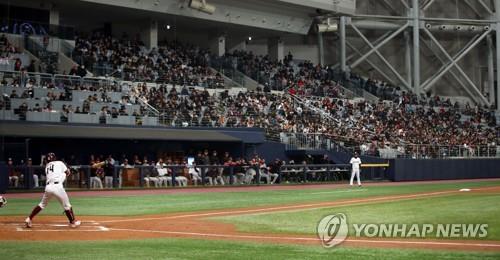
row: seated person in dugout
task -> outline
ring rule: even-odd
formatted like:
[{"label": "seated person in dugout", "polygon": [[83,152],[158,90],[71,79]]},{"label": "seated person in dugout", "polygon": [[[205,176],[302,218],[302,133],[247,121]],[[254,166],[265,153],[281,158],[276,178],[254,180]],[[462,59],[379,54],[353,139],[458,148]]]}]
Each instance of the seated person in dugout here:
[{"label": "seated person in dugout", "polygon": [[245,174],[243,182],[245,184],[251,184],[256,174],[256,168],[254,167],[258,167],[258,164],[254,158],[247,163],[246,164],[244,167],[246,166]]},{"label": "seated person in dugout", "polygon": [[149,162],[146,157],[143,160],[143,167],[144,183],[146,187],[150,187],[152,182],[156,188],[161,187],[161,182],[159,178],[157,168],[156,170],[156,165],[153,161]]},{"label": "seated person in dugout", "polygon": [[188,165],[188,172],[191,177],[191,179],[194,185],[198,185],[199,184],[197,183],[202,181],[201,173],[201,169],[197,167],[196,166],[196,161],[197,160],[193,161],[192,165]]},{"label": "seated person in dugout", "polygon": [[[172,181],[174,177],[173,177],[175,173],[175,181],[178,186],[187,186],[187,179],[184,175],[183,177],[183,172],[182,167],[173,167],[168,169],[168,173],[170,180],[171,181]],[[179,161],[177,161],[173,162],[170,158],[168,159],[167,160],[167,165],[172,166],[180,166]]]},{"label": "seated person in dugout", "polygon": [[279,175],[277,173],[273,172],[270,171],[271,168],[267,166],[265,159],[261,159],[260,162],[260,173],[261,179],[263,178],[265,179],[267,184],[274,184],[276,181]]},{"label": "seated person in dugout", "polygon": [[166,188],[172,181],[172,179],[169,175],[169,168],[167,168],[167,164],[164,163],[163,158],[158,158],[158,162],[156,164],[156,170],[158,174],[158,181],[159,187],[161,187],[163,183]]},{"label": "seated person in dugout", "polygon": [[246,163],[244,159],[239,159],[234,163],[234,167],[233,171],[235,176],[236,183],[239,184],[243,184],[245,177],[245,171]]}]

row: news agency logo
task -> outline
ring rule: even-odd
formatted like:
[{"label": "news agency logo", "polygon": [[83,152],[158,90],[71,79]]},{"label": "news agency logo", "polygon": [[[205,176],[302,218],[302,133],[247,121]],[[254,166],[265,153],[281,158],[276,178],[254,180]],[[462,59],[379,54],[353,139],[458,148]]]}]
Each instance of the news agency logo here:
[{"label": "news agency logo", "polygon": [[347,238],[350,227],[354,231],[352,235],[357,238],[409,238],[413,239],[424,238],[433,238],[437,239],[444,238],[484,238],[488,236],[488,224],[451,224],[449,223],[445,224],[441,223],[435,224],[412,224],[376,223],[366,224],[355,223],[350,226],[348,224],[347,217],[343,212],[324,216],[317,224],[317,234],[324,248],[331,248],[342,243]]},{"label": "news agency logo", "polygon": [[343,242],[346,238],[348,234],[348,229],[347,218],[345,214],[341,213],[337,213],[323,217],[320,221],[317,226],[317,232],[318,236],[322,243],[323,247],[330,248]]},{"label": "news agency logo", "polygon": [[375,237],[388,238],[425,238],[429,237],[434,238],[485,238],[488,234],[488,224],[460,224],[457,223],[453,224],[353,224],[353,228],[355,232],[355,237],[366,237],[371,238]]}]

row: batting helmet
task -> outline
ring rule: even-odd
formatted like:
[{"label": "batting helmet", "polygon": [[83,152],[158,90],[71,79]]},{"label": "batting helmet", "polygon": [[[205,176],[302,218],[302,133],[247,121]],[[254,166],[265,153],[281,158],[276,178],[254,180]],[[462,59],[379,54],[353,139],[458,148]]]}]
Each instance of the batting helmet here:
[{"label": "batting helmet", "polygon": [[52,153],[48,153],[46,157],[46,158],[48,162],[55,161],[56,159],[56,158],[55,154],[51,152]]}]

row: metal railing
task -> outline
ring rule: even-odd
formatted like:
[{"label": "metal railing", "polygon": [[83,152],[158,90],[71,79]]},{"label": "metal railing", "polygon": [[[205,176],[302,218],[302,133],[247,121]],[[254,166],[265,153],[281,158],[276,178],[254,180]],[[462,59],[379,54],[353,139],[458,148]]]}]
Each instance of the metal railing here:
[{"label": "metal railing", "polygon": [[393,148],[385,147],[386,148],[366,149],[360,149],[362,154],[379,156],[383,158],[410,158],[414,159],[451,158],[496,158],[500,157],[500,146],[491,144],[489,145],[473,145],[469,146],[459,145],[440,145],[418,144],[400,144]]},{"label": "metal railing", "polygon": [[[105,163],[90,165],[70,165],[69,168],[71,173],[64,182],[65,188],[84,189],[111,189],[134,188],[165,188],[195,186],[229,186],[298,183],[323,182],[334,182],[344,180],[346,174],[350,172],[351,166],[347,164],[287,164],[280,162],[271,166],[229,163],[225,165],[170,165],[159,167],[152,165],[114,165]],[[45,167],[36,165],[18,165],[8,166],[9,176],[9,190],[42,189],[46,184]],[[366,180],[377,176],[366,176]]]},{"label": "metal railing", "polygon": [[60,43],[60,47],[59,51],[61,52],[68,57],[68,58],[73,59],[73,53],[74,47],[65,40],[64,39],[60,39],[59,41]]},{"label": "metal railing", "polygon": [[40,66],[40,70],[45,73],[57,73],[58,69],[59,56],[58,52],[53,52],[48,50],[47,46],[43,46],[34,38],[26,37],[25,45],[26,49],[39,58],[41,62]]},{"label": "metal railing", "polygon": [[302,105],[303,107],[308,109],[314,112],[323,118],[332,122],[337,123],[339,122],[337,118],[335,118],[328,112],[323,109],[316,106],[310,102],[310,100],[302,98],[302,97],[295,95],[290,94],[286,91],[285,90],[285,95],[289,96],[293,102],[295,102]]},{"label": "metal railing", "polygon": [[53,87],[59,88],[81,86],[90,86],[98,88],[107,88],[111,87],[116,88],[116,91],[121,91],[120,85],[114,80],[109,78],[99,77],[83,77],[72,75],[53,74],[43,73],[36,73],[16,71],[0,71],[0,77],[4,79],[11,79],[12,82],[17,82],[20,87],[25,87],[28,82],[32,80],[37,85],[34,87],[47,87],[52,84]]},{"label": "metal railing", "polygon": [[344,142],[341,137],[334,138],[321,133],[287,133],[283,132],[279,134],[281,143],[286,144],[286,150],[323,150],[343,152],[353,152],[350,148],[343,146]]},{"label": "metal railing", "polygon": [[446,158],[496,158],[500,157],[500,146],[495,144],[471,146],[457,145],[443,145],[413,144],[408,145],[404,144],[397,145],[393,148],[386,147],[382,148],[372,148],[367,145],[352,146],[346,138],[330,136],[320,133],[312,133],[308,134],[300,133],[280,133],[280,141],[286,144],[286,150],[326,150],[352,153],[357,150],[363,155],[367,155],[390,159],[395,158],[430,159],[435,158],[439,159]]},{"label": "metal railing", "polygon": [[231,80],[236,83],[249,89],[254,89],[260,84],[266,84],[258,79],[253,78],[240,71],[233,65],[231,60],[223,57],[211,57],[209,61],[209,65],[217,71],[218,71]]}]

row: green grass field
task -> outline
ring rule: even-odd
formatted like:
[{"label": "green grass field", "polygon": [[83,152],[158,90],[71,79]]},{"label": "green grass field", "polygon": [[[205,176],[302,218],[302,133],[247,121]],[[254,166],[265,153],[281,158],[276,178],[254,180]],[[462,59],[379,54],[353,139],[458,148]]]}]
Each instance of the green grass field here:
[{"label": "green grass field", "polygon": [[[411,185],[385,186],[375,186],[361,189],[345,187],[333,189],[313,189],[295,190],[235,192],[184,193],[135,196],[87,197],[70,197],[71,202],[75,209],[75,213],[83,215],[112,215],[116,216],[125,215],[138,215],[195,211],[217,209],[222,209],[299,203],[332,201],[355,198],[365,198],[375,196],[406,194],[421,192],[431,192],[445,190],[459,189],[464,187],[473,188],[500,185],[500,182],[481,182],[453,183]],[[26,215],[40,201],[36,199],[9,199],[9,207],[1,210],[0,215]],[[61,215],[61,209],[57,201],[52,201],[42,214],[51,215]]]},{"label": "green grass field", "polygon": [[247,242],[236,242],[189,239],[150,239],[146,240],[112,241],[108,242],[34,242],[24,243],[2,242],[0,253],[1,259],[108,259],[112,260],[123,259],[260,259],[387,259],[499,259],[500,254],[484,252],[465,252],[426,250],[408,250],[340,247],[328,250],[318,246],[279,245]]},{"label": "green grass field", "polygon": [[3,242],[0,251],[0,259],[7,259],[109,259],[113,260],[122,259],[254,259],[381,259],[498,259],[500,254],[483,252],[463,252],[427,250],[411,250],[337,247],[333,249],[326,249],[316,246],[304,246],[280,245],[246,242],[234,242],[191,239],[149,239],[143,240],[84,242],[32,242],[24,243]]},{"label": "green grass field", "polygon": [[[350,223],[372,223],[425,224],[452,223],[489,223],[488,236],[484,240],[500,240],[500,208],[498,204],[500,200],[500,194],[482,194],[478,195],[460,194],[453,194],[439,197],[422,198],[413,200],[388,202],[375,205],[360,205],[329,208],[303,210],[292,212],[287,212],[260,214],[249,214],[241,216],[231,216],[215,218],[226,222],[236,224],[239,230],[249,232],[262,232],[315,234],[317,223],[322,216],[340,212],[346,214]],[[350,235],[354,235],[354,230],[350,229]]]},{"label": "green grass field", "polygon": [[[360,259],[480,259],[500,259],[500,253],[490,252],[478,252],[360,248],[342,247],[327,249],[317,246],[279,245],[269,243],[237,242],[191,239],[147,239],[141,240],[84,242],[80,241],[50,242],[28,242],[2,241],[0,249],[0,259],[164,259],[323,259],[327,258]],[[483,194],[461,193],[436,197],[362,205],[303,210],[290,212],[255,214],[215,218],[221,221],[235,223],[241,231],[261,231],[281,233],[314,234],[315,226],[322,216],[337,212],[347,213],[350,222],[385,223],[391,222],[400,223],[489,223],[489,233],[488,240],[500,240],[500,209],[498,205],[500,194]],[[73,197],[71,200],[77,215],[103,215],[124,216],[197,211],[215,209],[224,209],[259,206],[333,201],[378,196],[403,194],[495,186],[500,186],[500,181],[485,181],[481,182],[450,183],[386,186],[372,186],[360,188],[311,189],[297,190],[236,192],[187,193],[137,196],[103,197]],[[0,209],[0,215],[26,216],[40,199],[17,199],[11,198],[7,207]],[[41,215],[60,215],[62,210],[55,200]]]}]

